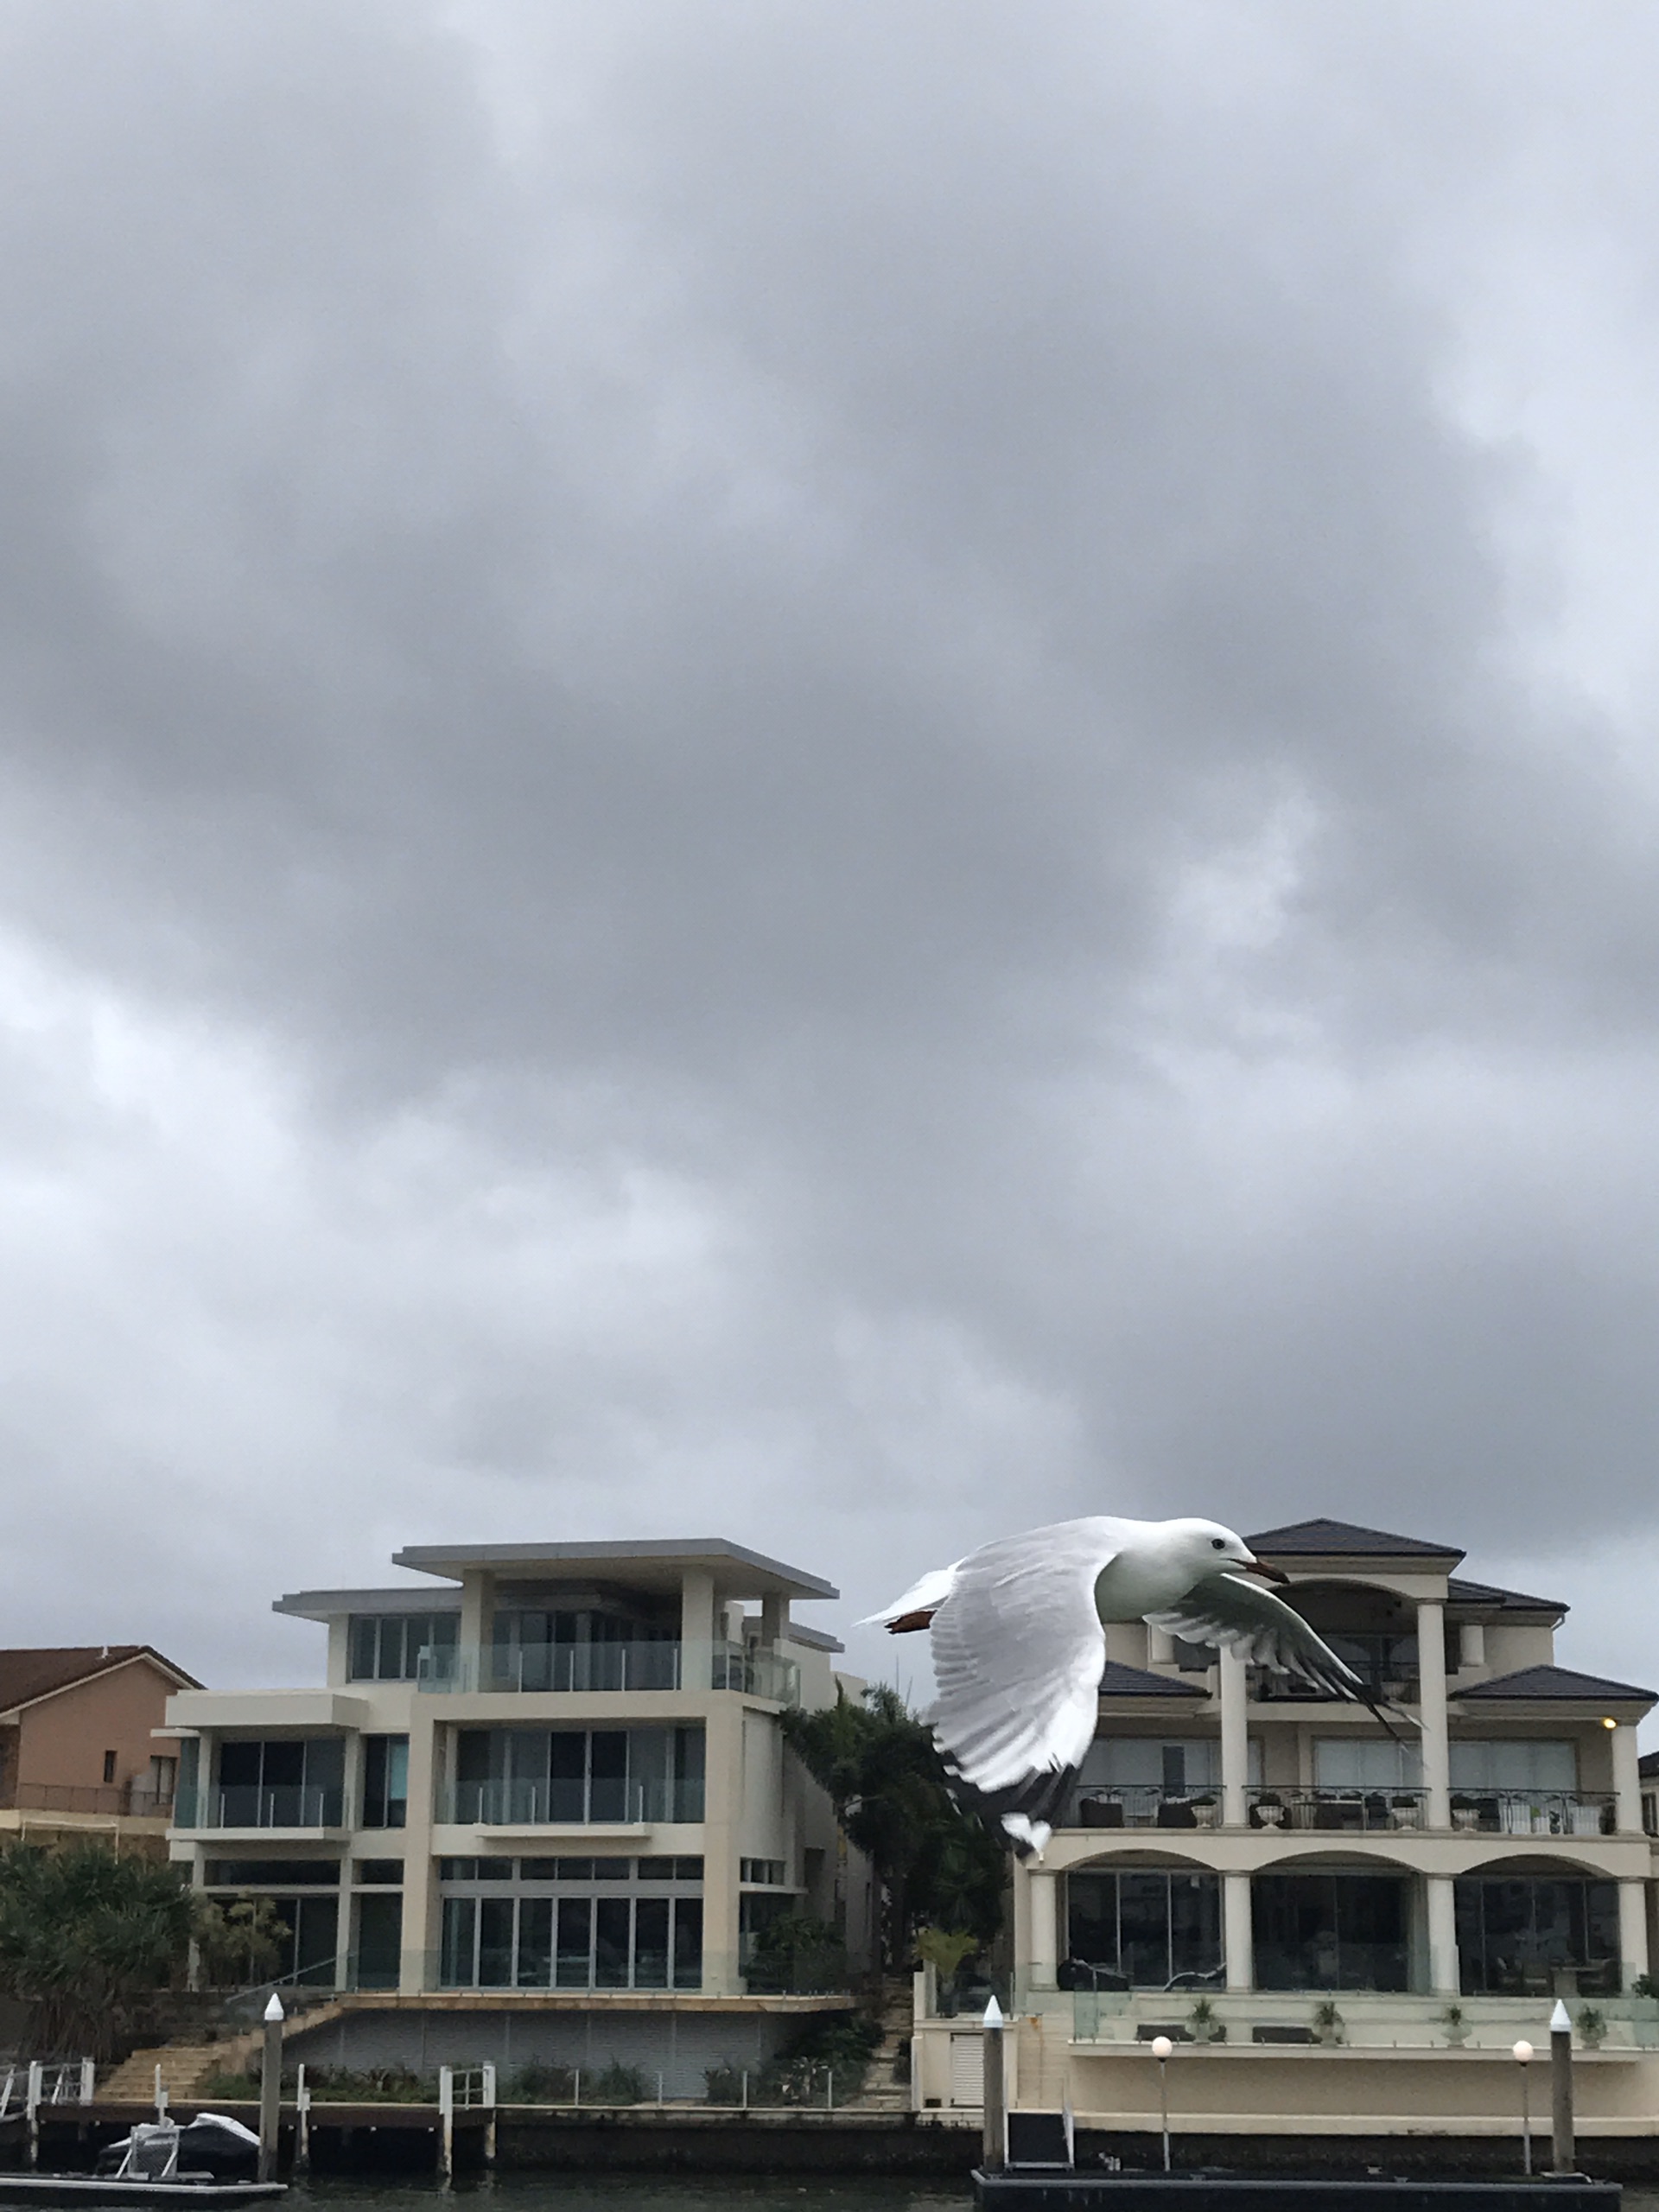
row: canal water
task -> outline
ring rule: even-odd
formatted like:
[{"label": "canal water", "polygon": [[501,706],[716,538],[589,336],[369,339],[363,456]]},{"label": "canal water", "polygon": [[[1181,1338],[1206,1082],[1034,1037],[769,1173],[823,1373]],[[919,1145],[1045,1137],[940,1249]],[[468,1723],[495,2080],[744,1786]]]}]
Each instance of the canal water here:
[{"label": "canal water", "polygon": [[[456,2212],[963,2212],[973,2202],[969,2188],[870,2177],[803,2184],[785,2177],[718,2177],[684,2179],[608,2175],[588,2179],[572,2175],[520,2176],[457,2182],[452,2193],[435,2181],[400,2181],[393,2183],[319,2178],[295,2185],[283,2206],[293,2212],[440,2212],[447,2193]],[[1659,2190],[1626,2188],[1624,2212],[1659,2212]]]},{"label": "canal water", "polygon": [[543,2176],[512,2175],[459,2181],[448,2193],[435,2180],[368,2181],[316,2177],[292,2186],[283,2212],[442,2212],[447,2200],[456,2212],[963,2212],[973,2203],[969,2187],[868,2176],[804,2184],[786,2177],[720,2176],[685,2178],[612,2174],[592,2177],[561,2174]]}]

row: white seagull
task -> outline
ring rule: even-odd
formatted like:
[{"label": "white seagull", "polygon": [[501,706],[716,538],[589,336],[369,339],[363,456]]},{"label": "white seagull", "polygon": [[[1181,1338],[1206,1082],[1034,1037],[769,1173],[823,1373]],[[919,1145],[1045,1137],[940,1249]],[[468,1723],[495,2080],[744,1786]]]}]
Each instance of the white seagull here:
[{"label": "white seagull", "polygon": [[1227,1647],[1250,1661],[1367,1706],[1389,1727],[1379,1700],[1292,1606],[1245,1574],[1289,1579],[1255,1558],[1241,1535],[1215,1522],[1189,1517],[1154,1522],[1096,1516],[1045,1527],[989,1543],[949,1567],[933,1571],[867,1621],[884,1623],[893,1634],[930,1628],[938,1694],[929,1717],[955,1795],[999,1827],[1021,1856],[1041,1853],[1096,1729],[1107,1624],[1141,1621],[1196,1643]]}]

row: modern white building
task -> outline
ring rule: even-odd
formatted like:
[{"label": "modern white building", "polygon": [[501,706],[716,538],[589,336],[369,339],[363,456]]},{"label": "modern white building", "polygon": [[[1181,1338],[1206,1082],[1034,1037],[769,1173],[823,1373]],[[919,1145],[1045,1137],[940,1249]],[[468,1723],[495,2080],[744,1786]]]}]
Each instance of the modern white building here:
[{"label": "modern white building", "polygon": [[169,1702],[167,1726],[181,1744],[173,1850],[199,1886],[222,1897],[272,1897],[289,1932],[289,1974],[336,1990],[484,2006],[674,2010],[778,2004],[776,1989],[752,1990],[753,1942],[768,1918],[793,1910],[841,1925],[855,1966],[868,1952],[871,1910],[867,1872],[841,1849],[829,1802],[784,1748],[781,1714],[835,1700],[836,1639],[791,1618],[791,1606],[838,1595],[823,1580],[722,1540],[420,1547],[399,1553],[393,1564],[417,1576],[393,1588],[308,1592],[281,1598],[275,1609],[327,1630],[327,1681],[323,1688],[181,1693]]}]

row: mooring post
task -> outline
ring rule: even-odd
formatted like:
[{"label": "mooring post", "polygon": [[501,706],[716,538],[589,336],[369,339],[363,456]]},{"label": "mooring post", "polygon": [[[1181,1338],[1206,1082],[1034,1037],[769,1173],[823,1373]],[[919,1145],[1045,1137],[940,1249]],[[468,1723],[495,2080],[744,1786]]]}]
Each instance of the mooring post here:
[{"label": "mooring post", "polygon": [[1572,2060],[1572,2021],[1565,2003],[1558,1998],[1549,2020],[1552,2075],[1553,2133],[1552,2170],[1556,2175],[1569,2175],[1576,2171]]},{"label": "mooring post", "polygon": [[454,2171],[454,2069],[444,2063],[439,2069],[439,2108],[440,2126],[439,2171],[446,2184],[452,2181]]},{"label": "mooring post", "polygon": [[497,2075],[494,2062],[486,2062],[482,2068],[483,2095],[487,2114],[484,2137],[484,2161],[486,2170],[493,2170],[496,2164],[498,2143],[497,2132]]},{"label": "mooring post", "polygon": [[309,2116],[311,2093],[306,2083],[306,2068],[302,2061],[296,2068],[296,2114],[293,2171],[297,2177],[308,2174],[310,2167],[310,2129]]},{"label": "mooring post", "polygon": [[41,2101],[43,2069],[41,2061],[30,2061],[28,2075],[26,2114],[29,2164],[32,2168],[39,2164],[39,2107]]},{"label": "mooring post", "polygon": [[257,2177],[263,2183],[276,2179],[278,2153],[283,2008],[279,1996],[274,1989],[264,2013],[264,2031],[260,2092]]},{"label": "mooring post", "polygon": [[1153,2038],[1149,2047],[1158,2067],[1160,2087],[1162,2157],[1163,2171],[1167,2174],[1171,2170],[1171,2152],[1167,2079],[1167,2066],[1173,2047],[1169,2037],[1160,2035]]},{"label": "mooring post", "polygon": [[162,2068],[158,2061],[154,2069],[153,2088],[153,2103],[157,2122],[164,2120],[166,2116],[168,2096],[162,2076]]},{"label": "mooring post", "polygon": [[1533,2044],[1522,2038],[1512,2046],[1512,2054],[1517,2063],[1520,2074],[1522,2122],[1523,2152],[1523,2172],[1529,2178],[1532,2173],[1532,2152],[1529,2110],[1529,2086],[1528,2067],[1535,2054]]},{"label": "mooring post", "polygon": [[986,2172],[997,2172],[1005,2169],[1007,2155],[1006,2084],[1003,2050],[1003,2017],[996,1999],[993,1995],[983,2015],[983,2116],[982,2167]]}]

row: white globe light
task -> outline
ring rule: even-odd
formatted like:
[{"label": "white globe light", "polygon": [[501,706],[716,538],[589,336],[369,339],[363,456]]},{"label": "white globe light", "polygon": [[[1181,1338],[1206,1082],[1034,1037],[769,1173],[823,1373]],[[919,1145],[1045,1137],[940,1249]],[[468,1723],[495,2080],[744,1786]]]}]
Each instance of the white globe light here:
[{"label": "white globe light", "polygon": [[1173,2046],[1170,2038],[1160,2034],[1151,2040],[1150,2049],[1154,2058],[1161,2062],[1166,2061],[1171,2056]]},{"label": "white globe light", "polygon": [[1512,2054],[1516,2060],[1523,2065],[1529,2063],[1535,2056],[1534,2046],[1529,2042],[1523,2039],[1516,2042],[1512,2048]]}]

